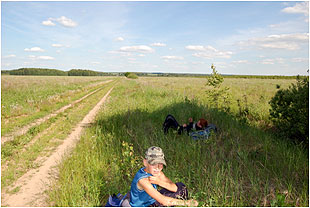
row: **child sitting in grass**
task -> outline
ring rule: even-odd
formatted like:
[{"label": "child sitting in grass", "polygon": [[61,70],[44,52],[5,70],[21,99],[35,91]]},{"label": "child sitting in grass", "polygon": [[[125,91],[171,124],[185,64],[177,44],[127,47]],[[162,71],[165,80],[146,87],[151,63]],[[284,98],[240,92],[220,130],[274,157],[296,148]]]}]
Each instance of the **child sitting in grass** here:
[{"label": "child sitting in grass", "polygon": [[[162,173],[163,165],[167,166],[164,158],[164,154],[161,148],[153,146],[149,148],[146,152],[145,158],[143,161],[145,167],[143,167],[138,171],[133,180],[131,186],[131,190],[127,195],[125,200],[123,201],[122,206],[144,207],[151,206],[188,206],[192,207],[194,206],[198,206],[198,202],[195,200],[188,200],[188,192],[186,186],[182,183],[174,183],[167,177]],[[163,187],[160,191],[157,190],[157,186]]]}]

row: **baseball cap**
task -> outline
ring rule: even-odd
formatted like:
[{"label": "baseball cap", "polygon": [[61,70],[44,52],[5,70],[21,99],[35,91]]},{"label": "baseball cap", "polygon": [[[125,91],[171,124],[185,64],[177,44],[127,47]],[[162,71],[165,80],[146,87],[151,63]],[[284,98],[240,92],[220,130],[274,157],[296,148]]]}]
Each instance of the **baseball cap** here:
[{"label": "baseball cap", "polygon": [[164,158],[164,154],[161,148],[159,147],[153,146],[149,148],[148,149],[145,154],[145,157],[147,161],[150,165],[153,165],[161,163],[165,165],[166,167],[166,163]]}]

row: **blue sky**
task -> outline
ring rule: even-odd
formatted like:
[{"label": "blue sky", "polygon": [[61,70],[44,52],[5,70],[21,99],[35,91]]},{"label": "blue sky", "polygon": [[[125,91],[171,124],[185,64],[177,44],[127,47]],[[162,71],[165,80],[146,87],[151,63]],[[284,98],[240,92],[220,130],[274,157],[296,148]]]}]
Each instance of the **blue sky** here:
[{"label": "blue sky", "polygon": [[105,72],[159,72],[182,73],[211,73],[210,67],[213,63],[220,74],[277,75],[306,75],[309,68],[309,2],[295,1],[277,1],[273,2],[265,1],[234,2],[228,1],[221,2],[215,1],[179,1],[134,2],[128,1],[85,1],[56,1],[52,2],[42,1],[1,1],[1,70],[17,69],[24,67],[49,68],[67,71],[71,69],[87,69]]}]

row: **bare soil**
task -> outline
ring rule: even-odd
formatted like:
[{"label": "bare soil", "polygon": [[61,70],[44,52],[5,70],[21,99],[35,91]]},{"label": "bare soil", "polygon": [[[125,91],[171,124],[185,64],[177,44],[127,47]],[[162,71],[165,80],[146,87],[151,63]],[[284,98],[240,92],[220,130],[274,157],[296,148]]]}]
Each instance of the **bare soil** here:
[{"label": "bare soil", "polygon": [[84,129],[88,127],[95,119],[95,117],[106,100],[110,93],[113,89],[113,86],[100,101],[96,105],[84,118],[73,130],[71,134],[67,137],[61,145],[57,147],[55,151],[47,158],[38,158],[37,161],[42,161],[42,165],[38,168],[32,169],[26,173],[21,177],[12,185],[8,187],[2,192],[1,197],[1,206],[16,207],[40,207],[49,206],[47,199],[46,191],[49,189],[52,180],[54,180],[57,176],[57,170],[56,166],[60,163],[63,157],[69,154],[79,140],[82,134]]}]

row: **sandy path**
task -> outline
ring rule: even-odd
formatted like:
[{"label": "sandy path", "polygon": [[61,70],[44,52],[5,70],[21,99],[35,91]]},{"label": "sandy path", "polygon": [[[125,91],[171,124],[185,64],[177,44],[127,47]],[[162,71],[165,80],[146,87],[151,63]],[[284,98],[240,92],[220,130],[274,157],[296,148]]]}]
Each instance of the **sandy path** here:
[{"label": "sandy path", "polygon": [[[81,102],[83,100],[89,96],[100,90],[100,88],[96,90],[71,103],[50,114],[45,116],[45,117],[38,119],[34,122],[25,126],[18,130],[9,134],[10,135],[5,135],[1,137],[1,144],[5,143],[5,142],[13,140],[16,136],[19,136],[25,134],[31,127],[39,125],[49,119],[56,116],[60,113],[64,112],[64,111],[77,103]],[[105,84],[110,82],[113,80],[109,80],[99,83],[100,84]]]},{"label": "sandy path", "polygon": [[[60,162],[62,158],[65,154],[69,154],[79,140],[84,128],[90,125],[94,120],[96,115],[112,90],[113,86],[106,94],[88,114],[84,118],[77,126],[73,131],[55,151],[54,153],[43,162],[42,166],[37,169],[33,169],[29,171],[21,177],[11,186],[7,190],[2,193],[2,199],[1,206],[18,207],[31,207],[35,206],[38,207],[45,206],[49,206],[46,202],[46,196],[44,192],[49,189],[51,177],[57,173],[56,166]],[[7,193],[20,186],[18,193],[9,194]]]}]

